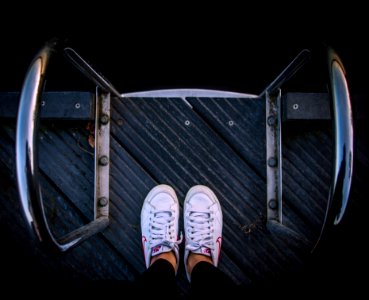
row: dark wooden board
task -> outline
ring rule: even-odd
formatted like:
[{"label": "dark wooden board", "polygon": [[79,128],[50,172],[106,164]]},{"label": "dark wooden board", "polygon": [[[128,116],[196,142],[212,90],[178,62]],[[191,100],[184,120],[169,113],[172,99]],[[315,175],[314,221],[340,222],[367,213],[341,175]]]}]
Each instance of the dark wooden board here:
[{"label": "dark wooden board", "polygon": [[[73,92],[45,92],[42,96],[42,101],[40,105],[40,118],[45,119],[72,120],[90,120],[94,119],[95,107],[95,98],[94,94],[87,92],[79,92],[75,91]],[[8,118],[15,119],[17,115],[20,98],[20,92],[0,92],[0,118]]]},{"label": "dark wooden board", "polygon": [[[221,202],[224,215],[224,244],[219,267],[238,283],[251,284],[275,278],[298,269],[303,265],[307,255],[306,249],[286,235],[273,235],[265,226],[266,181],[265,176],[265,104],[259,99],[229,99],[193,98],[187,99],[192,107],[179,98],[135,98],[119,100],[112,98],[110,165],[110,227],[70,252],[55,259],[36,243],[30,240],[20,213],[15,184],[14,163],[14,123],[3,123],[0,130],[1,144],[0,152],[1,174],[1,223],[14,247],[22,249],[25,261],[28,256],[35,261],[34,265],[44,265],[44,274],[58,274],[73,279],[120,279],[132,281],[145,269],[141,246],[140,229],[140,213],[142,204],[149,190],[159,183],[167,183],[174,187],[182,204],[187,191],[192,185],[205,184],[212,188]],[[88,121],[76,123],[49,122],[42,124],[40,138],[40,166],[46,206],[50,224],[58,237],[72,229],[91,220],[93,215],[93,148],[88,142],[90,133]],[[282,128],[283,146],[283,162],[284,224],[308,240],[310,247],[315,242],[323,221],[330,176],[331,137],[326,125],[309,127],[304,124],[285,123]],[[181,260],[179,275],[179,287],[185,295],[188,285]],[[367,161],[365,143],[359,150],[362,163],[358,173],[364,174]],[[181,216],[179,228],[183,229]],[[359,194],[354,188],[354,196]]]}]

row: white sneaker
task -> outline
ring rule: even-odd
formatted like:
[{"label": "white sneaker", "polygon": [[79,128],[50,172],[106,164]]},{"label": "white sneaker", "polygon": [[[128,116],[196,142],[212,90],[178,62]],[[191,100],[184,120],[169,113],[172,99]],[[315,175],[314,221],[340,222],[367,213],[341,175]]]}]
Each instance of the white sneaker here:
[{"label": "white sneaker", "polygon": [[188,192],[184,204],[184,219],[185,241],[185,250],[184,261],[187,277],[190,282],[190,277],[187,268],[187,262],[190,252],[200,254],[211,257],[214,266],[218,265],[219,258],[222,240],[222,228],[223,224],[221,206],[215,194],[208,187],[200,185],[192,187]]},{"label": "white sneaker", "polygon": [[141,213],[141,221],[142,243],[146,267],[150,267],[151,258],[164,252],[168,252],[173,251],[177,261],[177,273],[179,262],[179,245],[183,239],[178,240],[179,203],[175,191],[169,185],[158,185],[151,190],[144,201]]}]

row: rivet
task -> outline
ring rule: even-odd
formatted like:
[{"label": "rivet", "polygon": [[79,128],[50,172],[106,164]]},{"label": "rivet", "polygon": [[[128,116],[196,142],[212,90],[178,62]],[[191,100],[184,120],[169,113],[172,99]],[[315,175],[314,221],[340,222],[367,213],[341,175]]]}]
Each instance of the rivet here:
[{"label": "rivet", "polygon": [[186,120],[185,123],[186,126],[189,126],[190,125],[190,121],[188,120]]},{"label": "rivet", "polygon": [[75,103],[75,108],[78,109],[81,107],[80,103],[76,102],[78,103]]},{"label": "rivet", "polygon": [[46,102],[45,101],[41,101],[41,105],[42,107],[46,105]]},{"label": "rivet", "polygon": [[267,120],[267,124],[270,126],[274,126],[277,122],[277,118],[274,116],[269,116]]},{"label": "rivet", "polygon": [[107,205],[108,203],[108,199],[106,197],[102,197],[98,199],[98,205],[101,207],[103,207]]},{"label": "rivet", "polygon": [[274,157],[270,157],[268,160],[268,166],[271,167],[276,167],[277,165],[277,159]]},{"label": "rivet", "polygon": [[100,123],[104,125],[108,124],[109,122],[109,116],[106,114],[102,114],[100,117]]},{"label": "rivet", "polygon": [[278,205],[276,200],[274,199],[270,199],[272,200],[269,200],[268,204],[269,208],[274,210],[275,209],[277,208],[277,204]]},{"label": "rivet", "polygon": [[108,157],[106,156],[101,156],[99,159],[99,164],[103,166],[104,166],[108,165],[109,161]]},{"label": "rivet", "polygon": [[230,120],[228,123],[228,125],[232,127],[234,125],[234,121]]},{"label": "rivet", "polygon": [[298,110],[299,109],[299,105],[296,103],[294,104],[292,105],[294,106],[292,106],[294,110]]},{"label": "rivet", "polygon": [[122,126],[123,124],[123,120],[122,119],[118,119],[118,121],[117,122],[119,126]]}]

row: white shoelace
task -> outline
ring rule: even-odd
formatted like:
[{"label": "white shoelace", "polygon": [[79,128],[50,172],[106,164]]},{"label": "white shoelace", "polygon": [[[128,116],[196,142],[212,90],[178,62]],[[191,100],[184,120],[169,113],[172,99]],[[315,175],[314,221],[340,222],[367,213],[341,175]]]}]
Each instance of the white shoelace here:
[{"label": "white shoelace", "polygon": [[174,218],[172,211],[158,211],[153,213],[151,217],[150,224],[149,223],[151,234],[150,247],[153,248],[160,245],[166,246],[172,249],[177,245],[181,244],[182,238],[182,233],[180,240],[174,241],[176,234],[174,224],[175,216]]},{"label": "white shoelace", "polygon": [[210,248],[208,249],[214,250],[214,246],[212,238],[213,228],[211,224],[213,220],[210,213],[190,211],[189,216],[189,223],[190,229],[188,239],[186,239],[188,243],[186,249],[192,251],[196,251],[203,247]]}]

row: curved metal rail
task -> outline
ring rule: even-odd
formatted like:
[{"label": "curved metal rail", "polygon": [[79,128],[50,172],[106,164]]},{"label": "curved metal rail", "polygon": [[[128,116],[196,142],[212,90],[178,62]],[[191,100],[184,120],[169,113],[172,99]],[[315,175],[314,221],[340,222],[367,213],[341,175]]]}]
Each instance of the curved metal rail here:
[{"label": "curved metal rail", "polygon": [[[354,143],[353,122],[350,95],[345,75],[345,70],[340,59],[334,50],[330,48],[328,54],[330,85],[331,109],[332,120],[334,136],[333,149],[333,165],[331,177],[331,182],[325,218],[319,238],[315,245],[313,251],[332,226],[339,224],[344,216],[349,199],[353,170],[353,145]],[[268,161],[267,168],[268,197],[267,202],[267,223],[268,227],[273,228],[279,225],[278,232],[282,232],[282,197],[281,193],[282,187],[282,167],[278,161],[281,160],[280,134],[281,130],[280,125],[275,121],[281,119],[280,105],[277,100],[278,96],[277,89],[303,66],[309,58],[309,51],[305,50],[299,54],[265,90],[260,94],[266,98],[266,115],[267,157]]]},{"label": "curved metal rail", "polygon": [[346,72],[340,59],[334,50],[330,48],[328,50],[328,58],[330,82],[331,109],[333,129],[334,146],[333,153],[333,164],[331,178],[331,184],[329,193],[326,213],[324,222],[318,243],[326,233],[332,226],[337,225],[341,222],[345,213],[348,204],[353,172],[353,155],[354,135],[352,111],[350,95],[345,75]]},{"label": "curved metal rail", "polygon": [[[92,235],[104,229],[108,225],[107,198],[104,198],[104,211],[96,213],[96,207],[99,206],[96,200],[96,181],[95,184],[95,219],[89,223],[59,239],[55,237],[49,228],[43,204],[42,196],[42,192],[39,181],[38,156],[38,139],[39,117],[39,110],[45,77],[46,69],[52,54],[55,50],[56,42],[49,42],[36,56],[32,62],[26,75],[22,89],[18,113],[16,136],[16,164],[17,180],[22,210],[29,226],[38,239],[43,242],[48,246],[59,251],[65,251],[83,241]],[[108,166],[104,166],[107,168],[104,172],[108,172]],[[109,131],[109,127],[105,127],[105,130]],[[110,109],[105,104],[105,109]]]},{"label": "curved metal rail", "polygon": [[345,71],[341,61],[333,49],[329,49],[329,66],[331,89],[333,119],[334,139],[335,142],[332,177],[326,221],[336,225],[341,222],[348,204],[353,172],[353,153],[354,135],[352,111],[349,91],[345,75]]}]

